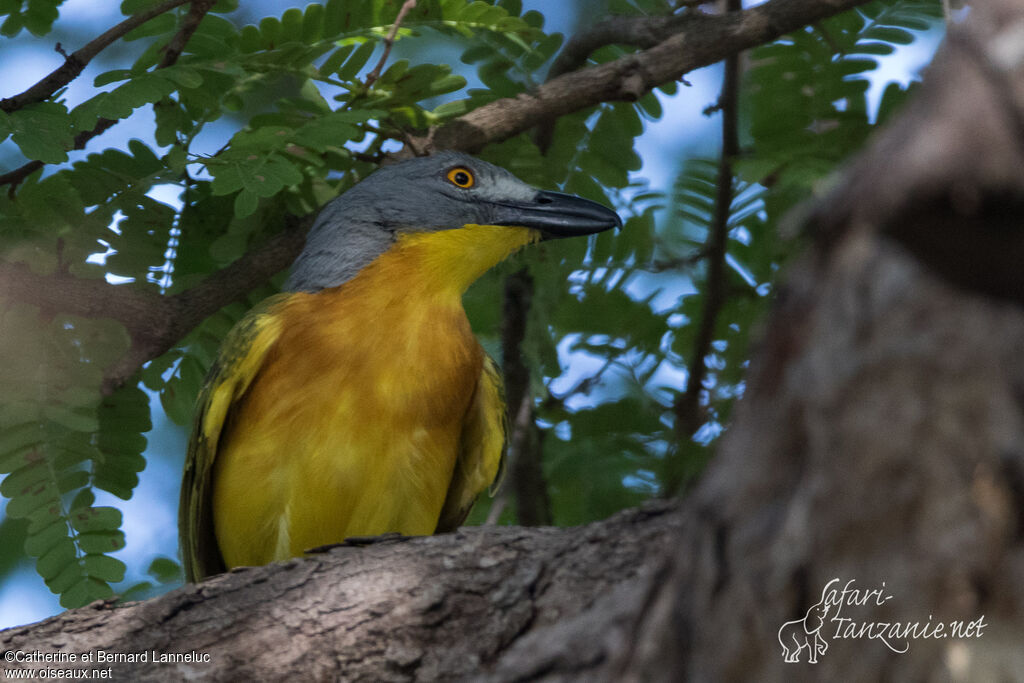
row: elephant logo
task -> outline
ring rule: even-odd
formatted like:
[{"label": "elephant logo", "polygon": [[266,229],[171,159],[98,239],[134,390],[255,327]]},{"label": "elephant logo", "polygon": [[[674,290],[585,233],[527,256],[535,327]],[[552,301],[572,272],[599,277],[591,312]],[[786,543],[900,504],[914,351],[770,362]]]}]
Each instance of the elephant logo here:
[{"label": "elephant logo", "polygon": [[821,600],[810,608],[803,618],[783,623],[778,632],[778,639],[783,651],[784,660],[788,663],[796,663],[800,661],[801,651],[807,649],[807,661],[812,664],[817,663],[818,655],[827,651],[828,645],[820,633],[825,623],[825,619],[830,607],[826,602],[823,594]]}]

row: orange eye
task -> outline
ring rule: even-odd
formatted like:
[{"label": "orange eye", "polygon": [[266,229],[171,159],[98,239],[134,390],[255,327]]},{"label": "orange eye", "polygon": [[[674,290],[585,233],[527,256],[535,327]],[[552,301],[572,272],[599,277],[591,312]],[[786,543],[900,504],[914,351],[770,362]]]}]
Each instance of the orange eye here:
[{"label": "orange eye", "polygon": [[453,168],[447,172],[446,177],[451,183],[461,188],[466,189],[470,188],[474,185],[475,181],[473,174],[469,169],[460,166]]}]

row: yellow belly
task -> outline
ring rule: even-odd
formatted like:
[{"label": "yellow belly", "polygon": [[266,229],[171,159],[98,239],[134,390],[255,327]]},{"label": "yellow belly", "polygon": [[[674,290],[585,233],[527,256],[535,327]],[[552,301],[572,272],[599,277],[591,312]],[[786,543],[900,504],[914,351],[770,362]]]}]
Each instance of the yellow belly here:
[{"label": "yellow belly", "polygon": [[[232,413],[220,443],[214,471],[213,510],[218,543],[227,566],[255,565],[299,555],[306,549],[356,536],[396,532],[410,535],[433,534],[450,483],[466,412],[482,367],[483,353],[470,330],[461,308],[421,302],[413,308],[393,301],[391,313],[369,317],[355,310],[358,300],[341,297],[327,306],[315,300],[326,295],[303,295],[313,302],[288,304],[309,309],[284,312],[292,320],[242,401]],[[391,316],[402,318],[397,326]]]}]

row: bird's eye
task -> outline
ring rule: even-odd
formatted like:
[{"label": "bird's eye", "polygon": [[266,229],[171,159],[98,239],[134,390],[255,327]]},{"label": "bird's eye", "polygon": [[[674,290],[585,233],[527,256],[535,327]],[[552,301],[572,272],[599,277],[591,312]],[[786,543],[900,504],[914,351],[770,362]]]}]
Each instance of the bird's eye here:
[{"label": "bird's eye", "polygon": [[475,179],[471,171],[464,167],[455,167],[447,172],[446,177],[450,182],[458,187],[465,189],[471,188],[475,184]]}]

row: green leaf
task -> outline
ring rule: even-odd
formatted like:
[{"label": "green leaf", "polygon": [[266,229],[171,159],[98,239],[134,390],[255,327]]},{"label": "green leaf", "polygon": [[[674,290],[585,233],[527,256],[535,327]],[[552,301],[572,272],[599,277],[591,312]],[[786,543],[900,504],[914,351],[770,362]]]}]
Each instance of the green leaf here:
[{"label": "green leaf", "polygon": [[12,131],[12,138],[27,158],[41,161],[45,163],[61,163],[68,159],[67,152],[73,145],[72,123],[66,109],[63,105],[51,102],[41,102],[31,104],[9,114],[8,123]]},{"label": "green leaf", "polygon": [[[22,518],[30,516],[43,508],[49,509],[58,503],[60,494],[54,482],[47,481],[40,484],[26,495],[11,499],[8,503],[6,509],[7,515],[12,518]],[[59,513],[59,508],[54,509]]]},{"label": "green leaf", "polygon": [[74,498],[69,507],[70,511],[86,509],[92,506],[95,501],[95,495],[93,491],[87,488],[80,491]]},{"label": "green leaf", "polygon": [[51,472],[46,463],[40,459],[31,462],[26,466],[14,471],[0,483],[0,494],[8,498],[12,498],[31,495],[32,490],[41,483],[50,480]]},{"label": "green leaf", "polygon": [[165,13],[156,16],[125,35],[123,39],[127,42],[153,36],[160,36],[169,33],[175,29],[177,25],[177,19],[172,13]]},{"label": "green leaf", "polygon": [[83,553],[98,554],[115,552],[123,548],[125,544],[124,532],[119,531],[114,531],[94,532],[79,534],[76,539],[76,543]]},{"label": "green leaf", "polygon": [[56,576],[45,580],[47,586],[52,592],[60,594],[66,592],[79,582],[83,576],[83,572],[82,568],[77,561],[67,563],[64,567]]},{"label": "green leaf", "polygon": [[29,0],[27,10],[24,15],[24,25],[30,32],[37,36],[43,36],[50,32],[53,24],[59,15],[57,7],[60,3],[59,0]]},{"label": "green leaf", "polygon": [[257,208],[259,199],[258,195],[245,188],[235,196],[234,211],[236,217],[243,218],[253,214]]},{"label": "green leaf", "polygon": [[185,88],[197,88],[203,85],[204,80],[199,70],[191,68],[187,66],[178,64],[161,69],[161,76],[171,79],[175,83],[179,86]]},{"label": "green leaf", "polygon": [[67,566],[75,561],[76,555],[73,541],[66,534],[63,539],[50,544],[49,548],[38,558],[36,565],[37,572],[45,579],[57,577]]},{"label": "green leaf", "polygon": [[125,15],[133,15],[161,4],[162,0],[123,0],[120,6],[121,13]]},{"label": "green leaf", "polygon": [[351,54],[355,49],[355,44],[350,44],[336,49],[323,63],[319,68],[319,72],[323,75],[328,76],[334,74],[337,70]]},{"label": "green leaf", "polygon": [[86,577],[76,583],[61,594],[60,602],[62,606],[70,609],[84,606],[96,600],[107,599],[113,595],[113,591],[107,583],[100,579],[90,577]]},{"label": "green leaf", "polygon": [[91,433],[98,429],[98,424],[94,411],[77,409],[58,405],[46,405],[43,410],[45,418],[75,431]]},{"label": "green leaf", "polygon": [[146,572],[160,583],[165,584],[173,583],[181,580],[182,576],[182,567],[175,561],[165,557],[157,557],[151,563]]},{"label": "green leaf", "polygon": [[44,437],[43,433],[38,423],[33,422],[0,429],[0,473],[12,472],[14,468],[8,469],[15,460],[5,460],[5,457],[20,456],[27,450],[41,443]]},{"label": "green leaf", "polygon": [[337,71],[338,78],[343,81],[351,81],[366,64],[376,47],[376,43],[371,40],[366,40],[359,46],[348,60]]},{"label": "green leaf", "polygon": [[68,541],[68,531],[66,523],[62,520],[53,522],[40,531],[26,536],[24,548],[26,553],[30,556],[35,557],[40,557],[46,554],[59,544]]},{"label": "green leaf", "polygon": [[103,73],[97,76],[94,80],[93,85],[98,88],[111,83],[126,80],[131,78],[133,72],[129,69],[115,69]]},{"label": "green leaf", "polygon": [[111,583],[115,583],[123,580],[126,568],[123,562],[115,558],[104,555],[89,554],[84,557],[82,561],[85,571],[90,577]]},{"label": "green leaf", "polygon": [[136,108],[159,101],[175,90],[175,81],[157,74],[146,73],[133,78],[109,93],[98,102],[97,109],[97,115],[113,119],[127,118]]},{"label": "green leaf", "polygon": [[83,532],[107,531],[119,528],[123,518],[119,509],[111,507],[89,507],[73,512],[70,519],[73,527],[76,531]]}]

